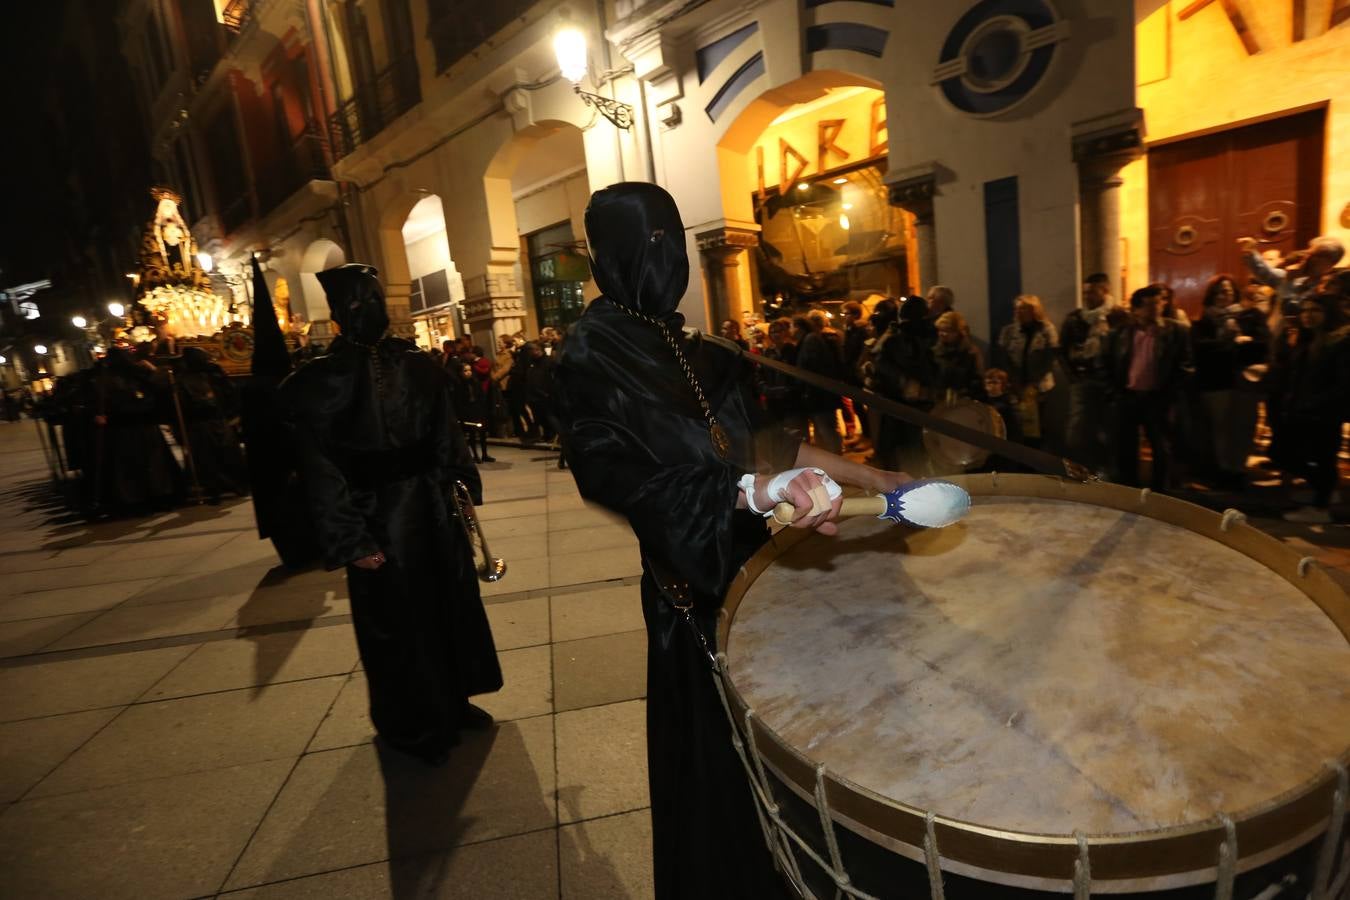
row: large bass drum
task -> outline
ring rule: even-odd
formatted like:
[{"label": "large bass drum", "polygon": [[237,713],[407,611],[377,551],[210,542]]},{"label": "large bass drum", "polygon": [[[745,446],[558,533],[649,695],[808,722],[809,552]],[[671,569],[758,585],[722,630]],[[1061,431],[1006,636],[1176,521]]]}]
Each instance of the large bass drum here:
[{"label": "large bass drum", "polygon": [[745,566],[731,588],[720,625],[721,687],[769,841],[785,877],[805,897],[1029,898],[1057,894],[1184,898],[1340,898],[1347,893],[1346,798],[1350,740],[1350,600],[1326,572],[1287,545],[1245,524],[1237,512],[1220,515],[1165,496],[1106,484],[1081,485],[1035,475],[957,477],[975,499],[967,520],[941,531],[907,531],[871,518],[844,520],[837,538],[784,530]]}]

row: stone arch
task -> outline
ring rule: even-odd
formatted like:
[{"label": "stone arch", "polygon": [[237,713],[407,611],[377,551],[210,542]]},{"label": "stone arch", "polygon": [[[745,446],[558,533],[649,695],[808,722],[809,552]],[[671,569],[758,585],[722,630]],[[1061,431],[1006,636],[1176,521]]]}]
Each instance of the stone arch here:
[{"label": "stone arch", "polygon": [[[491,339],[519,330],[537,331],[541,325],[534,306],[527,260],[521,260],[521,235],[568,220],[574,241],[584,241],[584,225],[581,214],[591,187],[592,170],[589,166],[591,135],[573,122],[561,119],[543,119],[518,129],[497,148],[485,167],[482,181],[487,208],[491,247],[484,288],[492,303],[469,303],[469,314],[476,336],[491,329]],[[567,198],[565,207],[539,200],[545,194]],[[586,280],[583,290],[587,301],[595,294],[593,282]],[[517,196],[525,217],[518,216]]]},{"label": "stone arch", "polygon": [[880,81],[850,72],[835,70],[819,70],[809,72],[791,82],[766,90],[749,102],[732,120],[717,143],[718,165],[726,219],[750,222],[753,212],[750,197],[758,186],[751,181],[748,155],[759,138],[777,117],[796,106],[816,101],[831,92],[849,88],[867,88],[884,91]]},{"label": "stone arch", "polygon": [[[885,151],[880,149],[883,136],[879,130],[886,120],[884,88],[879,80],[853,71],[819,68],[743,101],[718,138],[716,148],[722,218],[715,228],[697,235],[703,263],[709,328],[724,318],[738,318],[758,312],[757,297],[772,290],[761,282],[762,267],[756,263],[757,248],[765,246],[756,215],[756,197],[761,188],[777,188],[782,180],[812,180],[825,172],[843,170]],[[838,153],[820,149],[822,142],[836,140],[827,132],[816,132],[816,124],[798,117],[829,105],[848,110],[846,121],[834,133],[851,148],[847,159]],[[850,242],[848,215],[839,217],[838,227],[826,225],[836,246]],[[770,130],[787,131],[791,142],[781,153],[779,146],[765,146],[764,141]],[[915,280],[913,271],[896,276],[890,290]],[[809,124],[793,137],[793,119]],[[784,287],[796,283],[787,273],[777,272],[786,279]],[[791,163],[801,166],[794,174],[784,173]],[[757,147],[764,153],[761,168]],[[905,254],[912,266],[914,253]]]},{"label": "stone arch", "polygon": [[303,314],[311,321],[329,317],[325,294],[315,275],[319,272],[341,265],[347,261],[343,248],[332,240],[321,238],[311,242],[301,255],[298,277],[296,284],[298,296],[292,295],[292,306],[295,311]]}]

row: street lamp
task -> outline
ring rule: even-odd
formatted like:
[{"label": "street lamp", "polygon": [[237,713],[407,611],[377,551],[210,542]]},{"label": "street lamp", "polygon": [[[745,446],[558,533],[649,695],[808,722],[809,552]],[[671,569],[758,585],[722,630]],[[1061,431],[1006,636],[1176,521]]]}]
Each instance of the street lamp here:
[{"label": "street lamp", "polygon": [[586,77],[589,68],[586,36],[580,29],[570,25],[562,28],[555,34],[554,43],[555,54],[562,76],[571,83],[575,92],[583,102],[594,108],[613,124],[622,129],[631,129],[634,122],[634,109],[631,105],[597,94],[582,90],[581,83]]},{"label": "street lamp", "polygon": [[116,318],[122,318],[125,314],[125,308],[123,304],[119,302],[110,302],[107,307],[109,313]]},{"label": "street lamp", "polygon": [[209,274],[214,269],[214,261],[210,254],[203,252],[198,252],[196,256],[199,264],[203,271]]},{"label": "street lamp", "polygon": [[41,344],[36,344],[34,347],[34,352],[38,355],[47,355],[48,349],[45,345]]},{"label": "street lamp", "polygon": [[87,321],[84,316],[77,315],[72,317],[71,321],[74,326],[82,329],[87,326]]}]

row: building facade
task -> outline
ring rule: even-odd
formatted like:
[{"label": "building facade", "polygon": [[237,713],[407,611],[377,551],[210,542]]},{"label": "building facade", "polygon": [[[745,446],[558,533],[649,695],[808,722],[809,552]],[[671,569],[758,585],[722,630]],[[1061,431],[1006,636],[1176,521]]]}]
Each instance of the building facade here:
[{"label": "building facade", "polygon": [[[1209,275],[1237,267],[1234,238],[1250,232],[1272,249],[1290,249],[1318,232],[1350,237],[1346,51],[1350,48],[1345,0],[1193,2],[1102,0],[628,0],[471,3],[452,0],[133,0],[125,16],[127,53],[157,71],[150,25],[155,7],[186,34],[171,73],[146,91],[156,145],[201,206],[193,231],[227,263],[251,249],[270,249],[270,265],[311,317],[323,314],[311,273],[349,256],[376,264],[387,284],[395,329],[428,346],[466,331],[486,347],[498,336],[571,322],[595,293],[585,258],[584,210],[589,192],[620,180],[651,180],[669,188],[683,212],[691,258],[699,263],[681,308],[698,327],[762,315],[785,299],[825,302],[915,293],[946,283],[978,336],[988,338],[1011,319],[1015,295],[1037,293],[1056,322],[1077,304],[1086,273],[1107,272],[1118,296],[1159,277],[1174,282],[1185,304]],[[585,71],[576,87],[561,72],[554,38],[565,29],[585,37]],[[233,28],[230,15],[250,8],[249,24]],[[215,51],[195,29],[215,25]],[[1210,193],[1196,199],[1197,171]]]},{"label": "building facade", "polygon": [[314,273],[347,260],[350,243],[340,188],[331,175],[332,152],[325,123],[337,106],[321,23],[306,0],[128,0],[120,10],[119,25],[123,53],[131,64],[159,182],[175,187],[184,198],[184,213],[200,249],[213,258],[217,290],[246,299],[251,289],[247,274],[250,255],[259,253],[274,297],[295,316],[311,320],[327,318],[327,305]]}]

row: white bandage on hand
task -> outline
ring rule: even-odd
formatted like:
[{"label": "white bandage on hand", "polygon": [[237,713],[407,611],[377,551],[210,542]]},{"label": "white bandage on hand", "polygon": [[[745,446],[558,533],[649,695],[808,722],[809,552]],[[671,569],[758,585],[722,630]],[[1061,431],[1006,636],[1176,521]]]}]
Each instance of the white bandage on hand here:
[{"label": "white bandage on hand", "polygon": [[821,486],[824,487],[831,502],[842,496],[842,488],[827,475],[824,470],[814,467],[804,467],[787,470],[779,473],[773,477],[766,488],[766,492],[771,503],[787,502],[791,500],[787,490],[789,483],[803,473],[809,471],[813,472],[821,477]]}]

